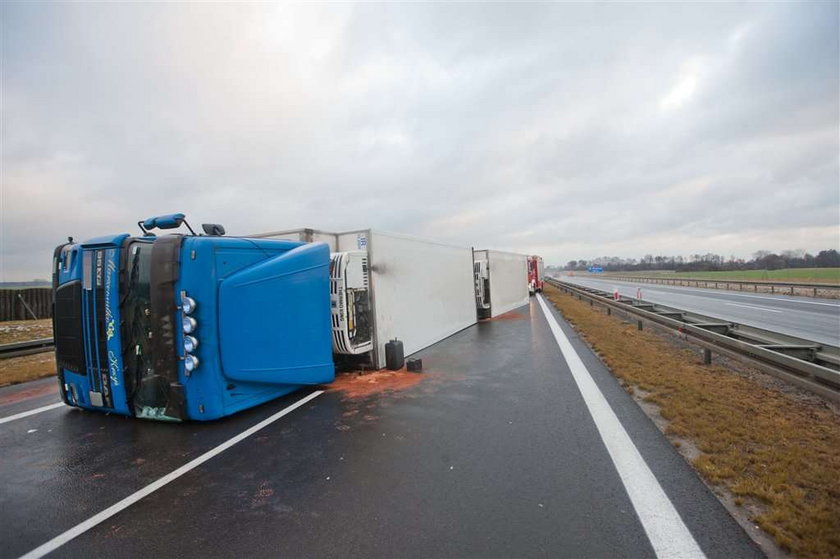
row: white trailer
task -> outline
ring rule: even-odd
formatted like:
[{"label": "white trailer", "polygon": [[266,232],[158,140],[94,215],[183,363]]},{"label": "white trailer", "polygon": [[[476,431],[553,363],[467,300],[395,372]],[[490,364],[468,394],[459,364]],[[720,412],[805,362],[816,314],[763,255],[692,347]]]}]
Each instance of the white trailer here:
[{"label": "white trailer", "polygon": [[485,249],[474,251],[475,257],[474,265],[476,290],[476,302],[479,314],[483,317],[495,317],[527,304],[529,300],[529,289],[527,255]]},{"label": "white trailer", "polygon": [[[358,354],[369,351],[374,365],[380,368],[385,367],[385,344],[396,337],[402,341],[405,355],[410,355],[476,323],[477,319],[473,275],[473,250],[469,247],[460,247],[408,236],[367,229],[337,233],[307,229],[252,235],[260,237],[326,242],[334,253],[332,275],[334,349],[337,353]],[[357,276],[362,266],[368,280],[367,284]],[[373,335],[366,335],[368,327]]]},{"label": "white trailer", "polygon": [[277,231],[250,235],[252,237],[263,238],[267,238],[305,242],[323,242],[329,245],[331,252],[337,252],[337,234],[321,230],[306,228],[301,229],[294,229]]}]

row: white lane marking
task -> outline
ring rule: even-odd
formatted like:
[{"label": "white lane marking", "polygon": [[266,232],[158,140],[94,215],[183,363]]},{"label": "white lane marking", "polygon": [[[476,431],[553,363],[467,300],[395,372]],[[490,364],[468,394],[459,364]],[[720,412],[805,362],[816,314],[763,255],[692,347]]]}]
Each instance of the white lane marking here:
[{"label": "white lane marking", "polygon": [[[788,296],[780,295],[774,297],[745,294],[729,290],[706,288],[695,288],[684,286],[661,284],[651,284],[645,283],[648,289],[668,292],[657,288],[666,287],[677,288],[686,291],[698,291],[704,293],[715,291],[722,292],[729,296],[768,300],[779,302],[787,302],[797,304],[805,304],[826,306],[840,308],[840,304],[784,298]],[[585,281],[606,282],[609,280],[586,278]],[[619,282],[614,283],[621,283],[628,286],[637,285],[637,283]],[[582,282],[570,281],[579,285],[586,285]]]},{"label": "white lane marking", "polygon": [[788,302],[798,304],[805,304],[827,306],[829,307],[840,308],[840,304],[836,304],[812,301],[798,300],[794,300],[787,298],[773,297],[750,295],[730,293],[726,294],[735,295],[741,297],[768,300],[775,301],[779,302],[780,301]]},{"label": "white lane marking", "polygon": [[664,558],[705,558],[704,554],[636,447],[547,306],[543,297],[538,294],[538,300],[556,341],[585,402],[657,557]]},{"label": "white lane marking", "polygon": [[[727,293],[727,295],[731,295],[748,298],[774,301],[779,302],[787,302],[797,304],[805,304],[825,306],[837,308],[840,308],[840,304],[836,304],[812,301],[799,300],[795,300],[788,298],[780,298],[783,296],[776,297],[749,295],[737,293]],[[724,289],[719,291],[725,291]]]},{"label": "white lane marking", "polygon": [[58,402],[53,404],[34,409],[9,416],[0,418],[0,424],[1,424],[24,418],[33,415],[61,407],[65,405],[63,402]]},{"label": "white lane marking", "polygon": [[764,311],[768,312],[781,313],[782,311],[759,306],[744,304],[726,302],[725,305],[741,307]]},{"label": "white lane marking", "polygon": [[42,557],[127,508],[159,489],[262,429],[325,392],[322,389],[314,392],[228,440],[120,501],[22,556],[20,559],[33,559]]}]

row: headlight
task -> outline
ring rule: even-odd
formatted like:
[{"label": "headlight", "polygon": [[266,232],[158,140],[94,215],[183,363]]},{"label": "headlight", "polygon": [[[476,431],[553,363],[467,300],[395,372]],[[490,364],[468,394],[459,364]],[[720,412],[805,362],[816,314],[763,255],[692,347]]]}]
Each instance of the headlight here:
[{"label": "headlight", "polygon": [[190,297],[184,295],[181,300],[182,311],[186,314],[191,314],[195,310],[196,306],[196,301]]},{"label": "headlight", "polygon": [[188,334],[193,332],[197,328],[197,323],[195,319],[191,317],[184,316],[182,320],[182,327],[184,332]]},{"label": "headlight", "polygon": [[185,352],[189,353],[194,352],[198,345],[198,339],[192,336],[186,335],[184,338],[184,346]]},{"label": "headlight", "polygon": [[184,366],[186,371],[191,372],[198,367],[199,361],[197,357],[193,355],[188,355],[185,357]]}]

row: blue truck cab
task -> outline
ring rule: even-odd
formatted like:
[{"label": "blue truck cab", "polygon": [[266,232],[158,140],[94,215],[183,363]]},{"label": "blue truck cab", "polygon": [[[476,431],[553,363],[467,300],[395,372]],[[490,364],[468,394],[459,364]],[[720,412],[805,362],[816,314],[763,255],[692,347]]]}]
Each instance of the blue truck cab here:
[{"label": "blue truck cab", "polygon": [[186,224],[183,213],[146,219],[139,223],[143,234],[134,238],[126,233],[57,246],[53,258],[54,324],[57,370],[62,400],[70,406],[163,421],[212,420],[243,410],[309,385],[331,382],[334,378],[330,299],[330,253],[327,244],[277,240],[225,237],[221,226],[204,226],[205,234],[151,234],[150,229],[175,229]]}]

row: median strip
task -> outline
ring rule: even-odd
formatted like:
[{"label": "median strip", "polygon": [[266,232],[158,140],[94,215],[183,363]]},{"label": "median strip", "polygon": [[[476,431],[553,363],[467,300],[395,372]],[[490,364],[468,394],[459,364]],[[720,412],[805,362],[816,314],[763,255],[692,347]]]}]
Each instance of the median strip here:
[{"label": "median strip", "polygon": [[0,359],[0,387],[26,382],[56,375],[55,355],[53,351],[46,353],[40,353],[24,356],[5,359]]}]

